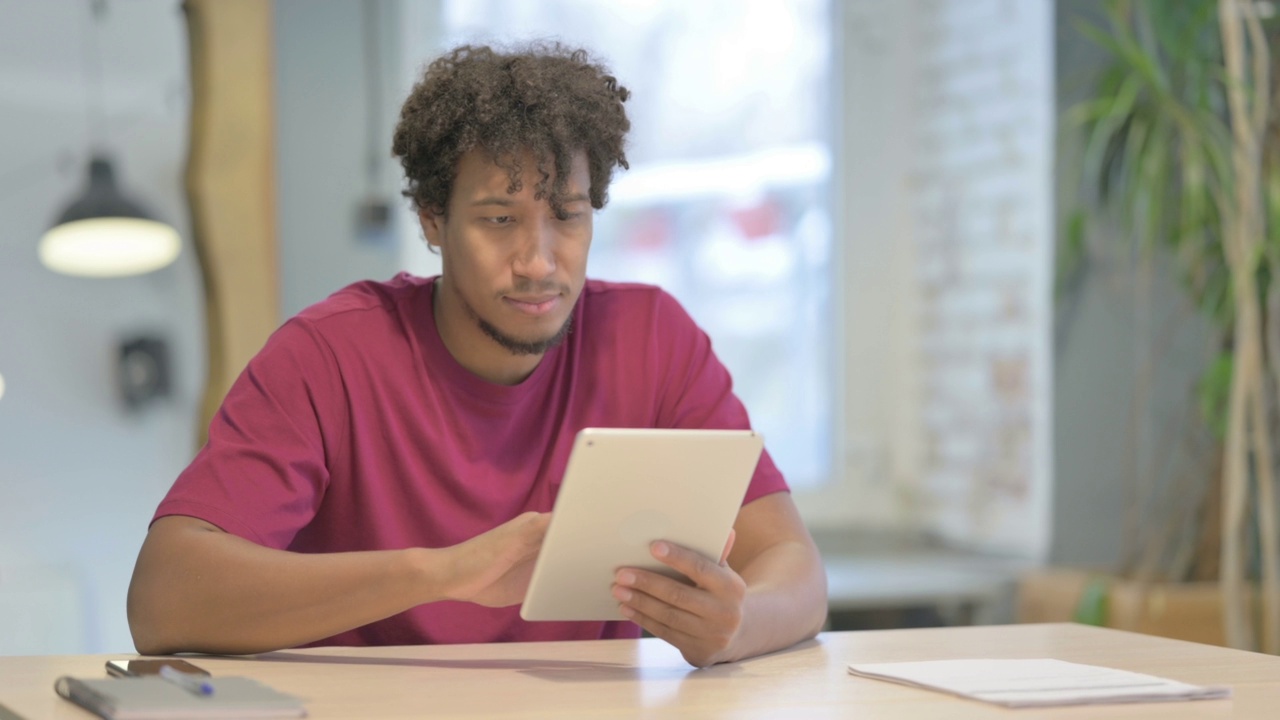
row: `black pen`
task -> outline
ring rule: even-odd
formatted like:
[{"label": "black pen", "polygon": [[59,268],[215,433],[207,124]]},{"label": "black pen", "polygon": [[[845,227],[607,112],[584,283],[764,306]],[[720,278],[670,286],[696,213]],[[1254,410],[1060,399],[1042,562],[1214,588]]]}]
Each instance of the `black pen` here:
[{"label": "black pen", "polygon": [[158,675],[163,679],[172,683],[196,695],[207,696],[214,694],[214,687],[211,683],[197,676],[181,672],[168,665],[161,665]]}]

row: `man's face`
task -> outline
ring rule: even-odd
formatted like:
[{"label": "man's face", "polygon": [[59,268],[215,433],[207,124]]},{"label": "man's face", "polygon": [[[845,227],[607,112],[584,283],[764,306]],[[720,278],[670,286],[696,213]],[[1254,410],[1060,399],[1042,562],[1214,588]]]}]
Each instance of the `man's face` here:
[{"label": "man's face", "polygon": [[441,250],[443,268],[441,286],[436,298],[441,327],[477,329],[511,355],[540,355],[561,340],[568,331],[571,314],[583,286],[593,224],[593,213],[588,194],[590,179],[585,152],[573,156],[563,208],[568,217],[557,218],[546,198],[534,200],[534,192],[540,177],[532,155],[521,157],[521,191],[509,194],[510,175],[481,150],[471,150],[460,159],[447,215],[420,214],[427,241]]}]

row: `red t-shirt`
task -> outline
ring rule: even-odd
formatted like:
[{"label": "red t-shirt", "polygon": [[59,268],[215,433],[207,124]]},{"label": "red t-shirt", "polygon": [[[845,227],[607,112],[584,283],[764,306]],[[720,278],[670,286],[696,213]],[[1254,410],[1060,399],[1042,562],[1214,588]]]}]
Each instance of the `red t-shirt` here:
[{"label": "red t-shirt", "polygon": [[[549,351],[526,381],[512,387],[489,383],[460,366],[442,343],[434,323],[431,279],[401,274],[386,283],[364,282],[352,285],[300,313],[277,330],[233,385],[210,426],[209,441],[175,483],[154,516],[191,515],[266,547],[312,553],[451,546],[482,533],[526,511],[551,511],[576,432],[586,427],[748,428],[748,417],[708,339],[670,295],[652,286],[588,281],[574,311],[574,327],[563,344]],[[427,604],[319,642],[325,645],[389,645],[639,637],[639,628],[627,622],[524,622],[517,607],[489,608],[459,601]],[[766,452],[759,463],[743,504],[788,487]]]}]

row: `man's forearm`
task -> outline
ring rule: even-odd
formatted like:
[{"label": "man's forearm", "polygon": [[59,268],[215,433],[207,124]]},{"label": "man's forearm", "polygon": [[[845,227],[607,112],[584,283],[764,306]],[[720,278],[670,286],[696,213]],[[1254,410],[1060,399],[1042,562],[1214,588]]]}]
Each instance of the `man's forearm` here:
[{"label": "man's forearm", "polygon": [[747,585],[741,629],[733,644],[730,660],[738,660],[778,650],[815,636],[824,627],[827,611],[827,583],[820,557],[812,544],[797,541],[789,541],[772,546],[755,557],[740,573]]},{"label": "man's forearm", "polygon": [[138,651],[148,655],[186,651],[237,654],[261,652],[305,644],[393,615],[419,604],[441,599],[430,570],[440,551],[419,549],[308,555],[266,548],[217,530],[197,527],[186,517],[168,528],[158,526],[171,519],[164,518],[151,530],[162,537],[147,537],[129,590],[128,607],[129,622]]}]

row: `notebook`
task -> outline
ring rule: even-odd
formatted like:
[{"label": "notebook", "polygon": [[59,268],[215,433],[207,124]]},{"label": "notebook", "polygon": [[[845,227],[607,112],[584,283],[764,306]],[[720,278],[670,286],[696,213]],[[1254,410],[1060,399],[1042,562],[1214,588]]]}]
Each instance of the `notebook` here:
[{"label": "notebook", "polygon": [[852,674],[935,690],[1008,707],[1018,707],[1218,699],[1230,697],[1230,688],[1197,686],[1140,673],[1050,659],[960,659],[931,661],[851,664],[847,667]]},{"label": "notebook", "polygon": [[207,696],[195,694],[175,684],[155,676],[99,679],[86,679],[63,676],[56,681],[55,690],[59,695],[108,720],[194,719],[281,718],[305,717],[306,710],[298,698],[279,692],[253,679],[233,676],[207,679],[215,692]]}]

